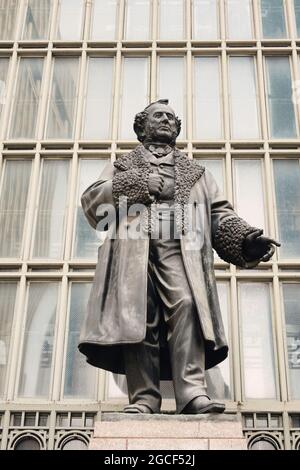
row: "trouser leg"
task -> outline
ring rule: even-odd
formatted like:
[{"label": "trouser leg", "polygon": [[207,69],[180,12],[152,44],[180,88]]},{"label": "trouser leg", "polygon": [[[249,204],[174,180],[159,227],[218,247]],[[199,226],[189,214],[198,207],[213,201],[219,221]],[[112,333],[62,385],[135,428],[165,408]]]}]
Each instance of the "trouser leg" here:
[{"label": "trouser leg", "polygon": [[195,397],[206,394],[204,342],[193,296],[187,278],[182,258],[179,240],[157,240],[152,242],[153,255],[155,259],[153,263],[158,294],[163,303],[165,321],[168,328],[168,343],[170,355],[175,396],[178,414]]},{"label": "trouser leg", "polygon": [[148,296],[147,315],[146,336],[143,342],[124,346],[123,350],[128,390],[129,404],[137,404],[146,405],[151,408],[152,412],[156,413],[160,411],[161,401],[161,396],[159,387],[160,381],[159,335],[159,314],[155,289],[151,268],[151,264],[149,264],[148,279]]}]

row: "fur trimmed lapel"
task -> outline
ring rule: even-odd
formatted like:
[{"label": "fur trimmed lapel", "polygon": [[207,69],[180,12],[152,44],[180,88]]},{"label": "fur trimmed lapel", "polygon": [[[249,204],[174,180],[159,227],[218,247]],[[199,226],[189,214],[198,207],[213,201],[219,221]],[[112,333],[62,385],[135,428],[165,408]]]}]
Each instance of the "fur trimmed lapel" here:
[{"label": "fur trimmed lapel", "polygon": [[205,168],[201,166],[194,161],[190,159],[183,153],[176,148],[174,149],[175,171],[175,202],[179,204],[184,205],[188,204],[190,193],[193,186],[203,174],[205,170]]},{"label": "fur trimmed lapel", "polygon": [[[175,196],[174,198],[175,202],[183,206],[188,203],[191,190],[193,186],[203,174],[205,170],[205,168],[201,166],[194,161],[188,158],[185,154],[175,147],[173,152],[175,165]],[[131,152],[127,155],[121,156],[114,164],[115,167],[122,171],[134,168],[134,167],[140,169],[149,174],[151,171],[151,165],[145,158],[147,151],[141,143]]]}]

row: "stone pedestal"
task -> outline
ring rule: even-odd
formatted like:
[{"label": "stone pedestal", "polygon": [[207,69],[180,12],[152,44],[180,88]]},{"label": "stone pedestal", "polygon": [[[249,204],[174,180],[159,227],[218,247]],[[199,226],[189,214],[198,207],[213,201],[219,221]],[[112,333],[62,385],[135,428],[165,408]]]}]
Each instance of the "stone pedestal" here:
[{"label": "stone pedestal", "polygon": [[102,413],[101,420],[95,423],[94,435],[90,443],[89,450],[96,450],[216,450],[247,450],[246,440],[243,436],[241,422],[236,414],[178,415],[165,414],[149,415],[130,415],[122,413]]}]

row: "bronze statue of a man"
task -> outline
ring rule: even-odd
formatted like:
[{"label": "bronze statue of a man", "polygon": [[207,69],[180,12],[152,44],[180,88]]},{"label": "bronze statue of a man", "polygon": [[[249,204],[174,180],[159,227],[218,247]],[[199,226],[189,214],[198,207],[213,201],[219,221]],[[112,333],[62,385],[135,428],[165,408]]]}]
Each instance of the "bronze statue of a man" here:
[{"label": "bronze statue of a man", "polygon": [[[262,230],[250,226],[235,213],[231,205],[222,195],[209,171],[190,159],[174,145],[180,130],[180,122],[166,100],[160,100],[151,104],[135,117],[134,128],[140,143],[135,149],[106,167],[98,180],[82,194],[82,205],[88,221],[92,227],[99,229],[111,205],[116,211],[113,226],[99,250],[97,268],[80,339],[79,349],[90,364],[120,374],[126,374],[128,389],[129,403],[123,411],[133,413],[159,413],[161,404],[160,379],[173,380],[177,413],[193,414],[224,411],[224,404],[213,400],[206,394],[205,371],[226,359],[228,351],[218,300],[214,270],[213,247],[224,261],[243,267],[250,268],[270,259],[279,243],[262,235]],[[130,228],[135,235],[130,237]]]}]

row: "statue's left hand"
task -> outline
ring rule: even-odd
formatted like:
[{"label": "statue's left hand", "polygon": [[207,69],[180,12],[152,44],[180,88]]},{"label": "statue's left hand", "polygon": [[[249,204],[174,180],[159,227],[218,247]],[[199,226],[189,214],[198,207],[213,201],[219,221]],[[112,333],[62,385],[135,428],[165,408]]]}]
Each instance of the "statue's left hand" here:
[{"label": "statue's left hand", "polygon": [[246,237],[244,241],[243,250],[244,257],[249,261],[260,259],[260,261],[266,262],[272,257],[275,251],[275,246],[279,247],[281,244],[275,240],[267,237],[263,236],[263,230],[258,230],[253,232]]}]

